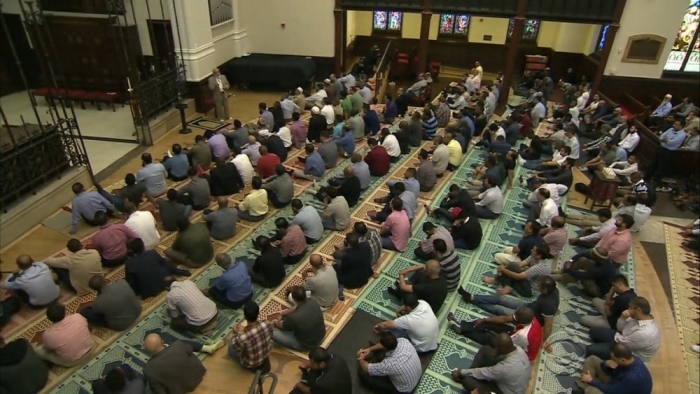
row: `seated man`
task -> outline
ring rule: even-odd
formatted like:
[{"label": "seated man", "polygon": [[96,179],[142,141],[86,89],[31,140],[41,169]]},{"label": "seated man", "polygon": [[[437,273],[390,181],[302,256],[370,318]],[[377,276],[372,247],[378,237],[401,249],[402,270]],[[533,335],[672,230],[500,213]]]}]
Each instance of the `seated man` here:
[{"label": "seated man", "polygon": [[580,380],[572,391],[572,394],[581,394],[585,393],[598,394],[651,394],[653,385],[652,377],[644,362],[633,354],[628,345],[621,343],[616,343],[610,346],[608,360],[606,361],[594,355],[587,357],[583,364]]},{"label": "seated man", "polygon": [[70,234],[75,234],[78,230],[78,224],[81,218],[87,223],[92,226],[101,226],[95,219],[95,213],[102,212],[111,215],[116,214],[116,208],[114,204],[97,192],[89,192],[85,191],[84,186],[80,183],[76,183],[72,185],[72,192],[76,195],[72,200],[71,204],[72,220],[72,224]]},{"label": "seated man", "polygon": [[433,249],[433,242],[437,239],[441,239],[446,243],[448,253],[452,252],[455,248],[455,247],[451,233],[444,227],[439,225],[437,226],[431,222],[425,221],[422,227],[423,231],[429,237],[424,241],[419,241],[419,246],[414,251],[417,258],[423,260],[427,260],[436,258],[436,254]]},{"label": "seated man", "polygon": [[275,222],[277,233],[274,238],[272,245],[279,248],[285,264],[296,264],[303,258],[306,253],[306,249],[307,245],[303,231],[300,226],[294,224],[290,225],[288,221],[284,218],[278,218]]},{"label": "seated man", "polygon": [[555,202],[551,199],[551,195],[549,190],[545,188],[540,188],[536,191],[537,203],[531,206],[528,216],[528,220],[536,220],[543,228],[541,231],[542,234],[546,234],[553,218],[559,214],[559,208]]},{"label": "seated man", "polygon": [[614,148],[614,144],[610,143],[607,143],[601,146],[599,154],[595,157],[587,161],[583,166],[579,167],[579,170],[583,171],[587,171],[591,173],[602,168],[609,166],[617,160],[616,152]]},{"label": "seated man", "polygon": [[188,169],[190,166],[187,154],[183,152],[181,145],[176,143],[172,145],[171,151],[172,155],[165,156],[161,162],[167,171],[169,180],[170,179],[177,182],[182,181],[188,178]]},{"label": "seated man", "polygon": [[210,176],[203,176],[209,183],[211,196],[230,196],[238,193],[246,187],[243,179],[240,174],[239,170],[234,162],[227,162],[221,158],[217,158],[215,167],[210,170]]},{"label": "seated man", "polygon": [[515,263],[519,263],[529,257],[534,246],[543,242],[540,234],[541,226],[537,221],[529,221],[525,223],[523,236],[516,246],[504,248],[503,251],[494,255],[495,260],[500,264],[505,265],[513,262]]},{"label": "seated man", "polygon": [[659,327],[651,312],[649,301],[642,297],[637,297],[630,300],[628,310],[623,312],[617,322],[615,328],[594,327],[590,329],[591,345],[586,346],[586,356],[596,356],[604,360],[610,359],[609,349],[611,344],[618,343],[626,344],[632,353],[644,362],[649,362],[659,349],[661,341]]},{"label": "seated man", "polygon": [[6,343],[4,338],[0,337],[0,351],[4,357],[0,365],[0,390],[4,393],[39,393],[44,387],[48,381],[49,375],[49,368],[38,355],[28,340],[21,337]]},{"label": "seated man", "polygon": [[428,159],[429,153],[422,149],[419,153],[420,162],[418,167],[416,170],[416,177],[419,183],[421,192],[428,192],[432,191],[435,186],[437,182],[437,175],[434,164]]},{"label": "seated man", "polygon": [[146,189],[143,183],[136,183],[136,179],[133,173],[126,174],[124,179],[125,185],[123,188],[114,190],[110,193],[103,189],[99,184],[94,184],[99,194],[105,198],[113,204],[117,210],[121,211],[123,207],[123,203],[127,200],[131,201],[134,205],[139,206],[143,200]]},{"label": "seated man", "polygon": [[102,378],[93,381],[91,385],[94,394],[132,393],[137,394],[142,394],[146,393],[146,383],[142,375],[134,371],[130,365],[125,363],[113,368]]},{"label": "seated man", "polygon": [[498,294],[503,295],[509,294],[513,291],[524,297],[532,297],[532,290],[537,290],[537,281],[540,277],[550,275],[551,271],[551,264],[546,260],[552,257],[549,252],[549,248],[544,242],[536,245],[532,248],[530,256],[522,262],[512,262],[505,265],[498,265],[496,277],[487,276],[483,276],[483,281],[494,286],[504,286],[496,291]]},{"label": "seated man", "polygon": [[390,331],[398,338],[407,338],[412,343],[419,355],[435,351],[438,345],[438,339],[439,325],[434,311],[426,301],[419,300],[415,294],[408,293],[403,295],[403,305],[397,310],[397,319],[384,321],[374,326],[374,332],[379,333],[385,331]]},{"label": "seated man", "polygon": [[265,146],[261,146],[259,149],[260,156],[256,165],[258,177],[259,176],[264,179],[275,176],[275,169],[278,164],[281,164],[281,160],[276,154],[268,152],[268,148]]},{"label": "seated man", "polygon": [[601,315],[589,315],[581,316],[579,323],[584,326],[590,328],[597,327],[612,328],[616,327],[618,321],[623,312],[628,309],[630,300],[637,297],[635,291],[629,287],[629,283],[624,275],[616,274],[611,278],[612,286],[604,299],[596,297],[592,301],[592,305]]},{"label": "seated man", "polygon": [[304,233],[307,244],[315,244],[322,238],[324,229],[322,220],[317,210],[311,205],[304,206],[300,199],[293,199],[291,202],[291,206],[294,216],[291,222],[292,225],[298,225]]},{"label": "seated man", "polygon": [[391,167],[391,159],[385,147],[380,145],[375,138],[368,138],[368,144],[370,148],[369,152],[365,155],[364,160],[368,165],[370,170],[371,175],[379,177],[386,175]]},{"label": "seated man", "polygon": [[431,210],[428,206],[426,208],[428,215],[445,220],[450,223],[458,219],[475,216],[476,211],[475,204],[467,189],[461,189],[457,184],[452,184],[449,188],[448,194],[440,203],[439,207]]},{"label": "seated man", "polygon": [[102,259],[102,265],[105,267],[115,267],[124,263],[128,253],[127,244],[128,241],[140,237],[136,233],[124,224],[116,223],[108,223],[108,219],[107,214],[103,211],[98,211],[95,215],[95,220],[101,227],[99,231],[93,236],[91,247],[99,252]]},{"label": "seated man", "polygon": [[50,304],[57,300],[61,291],[54,281],[48,266],[44,263],[36,262],[29,256],[25,254],[17,257],[17,272],[7,277],[1,286],[5,289],[13,291],[22,302],[36,308],[40,308]]},{"label": "seated man", "polygon": [[334,138],[339,151],[339,155],[343,157],[349,157],[353,155],[355,151],[355,137],[351,128],[350,124],[346,123],[343,127],[341,136]]},{"label": "seated man", "polygon": [[160,336],[156,332],[146,335],[143,348],[150,357],[143,368],[145,379],[153,391],[165,393],[185,393],[194,391],[202,381],[207,370],[197,356],[191,342],[178,340],[168,345],[164,343]]},{"label": "seated man", "polygon": [[484,191],[483,185],[487,177],[492,177],[495,181],[496,184],[500,185],[503,180],[503,176],[498,158],[494,155],[490,155],[485,158],[484,165],[476,167],[473,177],[467,180],[468,185],[467,187],[470,191],[470,196],[474,197],[476,195]]},{"label": "seated man", "polygon": [[157,204],[163,229],[167,231],[175,231],[178,229],[177,224],[177,220],[180,218],[187,220],[192,211],[192,206],[182,204],[178,202],[177,190],[173,189],[169,189],[167,192],[167,200],[161,198],[157,200]]},{"label": "seated man", "polygon": [[[370,170],[368,164],[364,162],[361,154],[356,152],[351,157],[352,167],[354,171],[354,175],[359,179],[360,185],[361,190],[366,190],[369,186],[371,178]],[[344,175],[342,176],[338,176],[330,180],[329,183],[330,186],[339,186],[343,183],[345,179]]]},{"label": "seated man", "polygon": [[538,320],[535,319],[533,311],[526,306],[519,306],[512,315],[493,316],[472,321],[457,321],[453,313],[448,313],[447,318],[452,330],[482,345],[495,346],[495,339],[497,334],[506,333],[510,335],[514,344],[524,350],[527,354],[530,361],[534,361],[538,356],[542,342],[542,328]]},{"label": "seated man", "polygon": [[189,280],[177,281],[174,277],[170,276],[164,279],[165,287],[168,291],[166,298],[167,309],[168,315],[172,318],[170,326],[175,330],[191,331],[196,332],[204,332],[214,328],[216,325],[216,318],[218,311],[216,304],[211,300],[199,289],[195,283]]},{"label": "seated man", "polygon": [[223,196],[219,196],[217,199],[218,209],[214,211],[207,209],[203,211],[202,219],[206,224],[209,229],[211,238],[218,240],[225,240],[231,238],[236,234],[237,228],[238,210],[228,206],[229,202],[227,198]]},{"label": "seated man", "polygon": [[380,203],[387,203],[394,197],[402,193],[397,191],[395,187],[398,183],[402,183],[404,187],[404,191],[408,191],[412,193],[416,198],[420,196],[420,190],[421,192],[420,184],[416,176],[417,176],[416,169],[414,168],[408,168],[404,173],[404,178],[402,181],[390,180],[386,181],[386,185],[389,189],[389,195],[375,199],[375,202]]},{"label": "seated man", "polygon": [[[616,227],[604,235],[594,247],[601,247],[608,251],[609,259],[619,268],[623,266],[627,261],[632,244],[632,235],[629,229],[635,224],[632,216],[625,214],[616,217]],[[592,250],[587,250],[571,258],[575,260],[582,256],[590,257]]]},{"label": "seated man", "polygon": [[471,393],[475,390],[479,392],[518,393],[525,393],[528,389],[531,376],[531,364],[525,350],[514,344],[510,336],[504,332],[496,335],[494,342],[496,348],[486,345],[482,346],[477,353],[469,369],[459,369],[452,371],[452,376],[455,381],[460,382],[466,391]]},{"label": "seated man", "polygon": [[352,381],[351,373],[346,361],[338,354],[332,354],[322,347],[317,347],[309,352],[309,361],[303,363],[299,367],[302,371],[302,379],[289,394],[320,393],[352,394],[353,389],[352,385],[347,383]]},{"label": "seated man", "polygon": [[[125,279],[135,294],[143,299],[153,297],[159,294],[165,289],[164,278],[173,275],[190,276],[189,270],[179,269],[174,265],[168,262],[155,250],[146,250],[142,240],[137,238],[131,241],[129,246],[132,254],[125,262]],[[103,274],[100,270],[99,274]]]},{"label": "seated man", "polygon": [[[573,174],[572,169],[576,161],[572,158],[566,158],[560,167],[549,170],[539,171],[535,172],[533,176],[530,179],[536,178],[541,180],[545,184],[553,184],[560,185],[567,188],[567,192],[570,189],[573,183]],[[559,194],[563,196],[563,193]]]},{"label": "seated man", "polygon": [[275,173],[276,175],[266,179],[264,185],[262,186],[267,192],[269,199],[276,208],[282,208],[287,206],[291,201],[294,196],[294,185],[291,178],[282,164],[277,164],[275,167]]},{"label": "seated man", "polygon": [[90,325],[95,326],[105,327],[115,331],[123,331],[130,327],[139,317],[142,311],[142,306],[136,295],[129,285],[125,280],[119,280],[108,283],[102,275],[95,275],[90,280],[89,284],[91,288],[97,292],[97,296],[92,305],[81,310],[80,313],[86,319]]},{"label": "seated man", "polygon": [[135,205],[129,201],[124,203],[124,212],[127,216],[127,220],[123,224],[133,231],[144,243],[149,250],[156,248],[160,242],[161,238],[156,225],[156,221],[153,213],[147,210],[137,210]]},{"label": "seated man", "polygon": [[342,290],[346,287],[350,289],[360,288],[366,284],[373,273],[371,262],[372,260],[372,251],[368,242],[360,242],[360,235],[352,231],[346,235],[344,252],[342,258],[336,261],[334,268],[337,274],[340,286],[338,295],[341,300],[344,300]]},{"label": "seated man", "polygon": [[558,256],[567,242],[568,233],[565,224],[565,219],[561,216],[554,216],[551,221],[551,225],[547,230],[543,230],[547,232],[541,240],[550,248],[550,254],[553,256]]},{"label": "seated man", "polygon": [[337,145],[334,140],[331,139],[330,134],[328,130],[323,130],[320,134],[321,143],[318,148],[318,152],[323,160],[326,169],[334,168],[337,165],[338,161],[339,154]]},{"label": "seated man", "polygon": [[272,337],[274,342],[281,346],[290,348],[296,350],[310,350],[320,345],[326,333],[326,327],[322,311],[315,299],[307,297],[306,291],[301,287],[297,286],[293,286],[291,290],[291,296],[293,301],[296,306],[285,310],[280,313],[282,320],[274,320],[273,324],[274,326]]},{"label": "seated man", "polygon": [[[409,190],[404,182],[398,182],[389,187],[394,190],[387,196],[375,200],[375,202],[384,203],[385,205],[381,211],[377,212],[373,210],[367,212],[370,219],[381,222],[385,221],[392,211],[391,205],[391,201],[393,198],[397,198],[401,200],[403,204],[403,210],[405,211],[409,221],[412,221],[417,211],[417,194]],[[418,190],[417,180],[415,184],[415,189]]]},{"label": "seated man", "polygon": [[609,260],[607,251],[602,247],[598,246],[591,249],[590,258],[584,256],[578,257],[575,261],[571,260],[565,262],[560,274],[553,274],[552,277],[556,280],[566,283],[581,281],[584,293],[592,297],[601,297],[607,294],[612,286],[612,277],[618,273],[616,265]]},{"label": "seated man", "polygon": [[566,223],[576,226],[581,227],[583,231],[586,235],[569,239],[569,244],[585,248],[591,248],[606,234],[610,231],[615,228],[616,218],[613,218],[610,209],[606,208],[602,208],[597,211],[595,215],[586,214],[568,213],[566,219]]},{"label": "seated man", "polygon": [[312,189],[307,190],[307,193],[314,194],[320,201],[324,201],[324,197],[330,189],[334,189],[337,191],[337,195],[344,197],[349,207],[354,207],[359,200],[361,192],[361,186],[360,181],[354,172],[354,168],[350,166],[345,167],[343,172],[344,176],[342,183],[338,186],[333,186],[321,187],[317,192]]},{"label": "seated man", "polygon": [[258,142],[255,135],[249,135],[248,138],[248,143],[244,144],[241,148],[241,153],[247,155],[250,161],[253,166],[257,166],[258,161],[261,156],[260,150],[261,146],[260,142]]},{"label": "seated man", "polygon": [[487,177],[485,182],[486,190],[474,198],[476,200],[475,207],[475,212],[477,217],[485,219],[497,219],[500,215],[504,206],[504,198],[500,189],[495,180],[491,177]]},{"label": "seated man", "polygon": [[199,223],[191,224],[186,218],[179,218],[177,224],[179,230],[171,248],[167,248],[164,252],[165,257],[177,264],[182,264],[194,268],[199,268],[210,262],[214,255],[214,250],[209,231],[205,223]]},{"label": "seated man", "polygon": [[267,192],[263,187],[263,183],[260,177],[255,176],[252,180],[252,185],[253,189],[236,208],[239,212],[239,218],[252,222],[259,222],[265,218],[269,210],[268,203],[268,196]]},{"label": "seated man", "polygon": [[397,338],[392,331],[385,331],[379,334],[379,342],[367,348],[360,349],[357,354],[359,362],[358,374],[362,385],[370,389],[374,393],[386,394],[401,393],[412,393],[418,385],[422,375],[422,367],[418,353],[410,341],[405,338]]},{"label": "seated man", "polygon": [[306,157],[299,157],[299,160],[303,161],[304,165],[304,170],[295,169],[293,174],[295,178],[305,179],[314,181],[319,179],[324,175],[326,168],[323,160],[318,151],[315,151],[314,145],[308,142],[305,146]]},{"label": "seated man", "polygon": [[253,298],[253,288],[250,276],[246,264],[239,261],[234,262],[229,254],[221,253],[215,257],[216,264],[224,271],[220,277],[216,278],[208,289],[201,291],[219,304],[232,309],[238,309]]},{"label": "seated man", "polygon": [[337,190],[331,188],[327,190],[323,199],[325,207],[321,215],[323,222],[323,228],[331,230],[342,231],[346,229],[350,222],[350,210],[347,202],[344,197],[339,195]]},{"label": "seated man", "polygon": [[210,205],[210,188],[207,179],[198,176],[197,171],[193,166],[188,169],[188,174],[190,178],[190,182],[180,189],[178,191],[178,202],[187,206],[191,206],[195,210],[200,211],[206,208]]},{"label": "seated man", "polygon": [[455,220],[450,232],[452,237],[455,248],[469,250],[474,250],[479,247],[483,235],[481,227],[477,217],[463,217]]},{"label": "seated man", "polygon": [[47,308],[46,313],[47,319],[53,324],[42,333],[42,346],[35,348],[38,355],[48,363],[66,368],[71,368],[85,362],[91,358],[92,354],[92,350],[95,344],[93,339],[90,333],[87,320],[79,313],[72,314],[67,316],[65,306],[57,302],[53,302]]},{"label": "seated man", "polygon": [[88,284],[93,275],[102,275],[101,257],[97,251],[93,249],[84,249],[82,243],[77,239],[73,238],[68,241],[67,246],[68,254],[58,257],[51,257],[44,260],[43,263],[50,267],[55,272],[58,277],[58,281],[80,296],[90,293],[92,291]]},{"label": "seated man", "polygon": [[259,235],[254,242],[254,248],[262,252],[255,260],[243,258],[240,259],[245,262],[250,277],[253,282],[267,288],[273,288],[277,286],[284,280],[286,273],[281,252],[279,248],[272,246],[271,239],[263,235]]},{"label": "seated man", "polygon": [[[339,282],[335,268],[325,264],[323,256],[316,254],[312,254],[309,259],[310,268],[302,272],[302,277],[305,281],[303,286],[306,291],[308,297],[316,300],[322,310],[325,310],[333,305],[338,297],[339,291]],[[294,301],[290,299],[290,302]]]},{"label": "seated man", "polygon": [[404,252],[408,248],[408,244],[411,233],[411,224],[406,211],[403,209],[404,203],[399,197],[395,197],[390,202],[392,211],[383,223],[380,229],[380,233],[382,241],[382,249],[395,250],[400,252]]},{"label": "seated man", "polygon": [[231,358],[241,364],[244,368],[251,369],[256,369],[264,366],[265,363],[269,363],[269,356],[272,350],[272,342],[273,324],[266,320],[259,320],[259,315],[260,309],[257,303],[250,301],[243,306],[243,312],[246,323],[245,327],[239,323],[234,328],[228,349],[228,353]]},{"label": "seated man", "polygon": [[401,155],[401,150],[399,142],[396,136],[387,128],[383,128],[380,133],[380,145],[385,148],[390,157],[390,161],[393,163],[398,161]]},{"label": "seated man", "polygon": [[555,169],[562,167],[567,159],[571,153],[571,148],[568,146],[562,146],[553,156],[551,159],[543,159],[530,161],[526,161],[523,165],[524,168],[531,170],[539,171],[543,171]]},{"label": "seated man", "polygon": [[551,200],[559,207],[561,204],[560,200],[563,195],[567,193],[568,187],[562,184],[550,183],[545,183],[543,179],[535,176],[534,176],[521,183],[523,187],[526,186],[531,192],[523,203],[523,208],[530,209],[535,205],[539,204],[538,197],[538,190],[543,188],[549,191]]},{"label": "seated man", "polygon": [[[420,300],[427,302],[432,309],[433,313],[437,314],[444,303],[448,293],[447,281],[444,275],[441,275],[442,268],[440,264],[437,260],[430,260],[423,266],[416,266],[399,271],[399,279],[396,287],[390,287],[386,289],[388,293],[398,298],[403,300],[407,294],[413,294]],[[410,283],[407,283],[406,276],[411,273]]]}]

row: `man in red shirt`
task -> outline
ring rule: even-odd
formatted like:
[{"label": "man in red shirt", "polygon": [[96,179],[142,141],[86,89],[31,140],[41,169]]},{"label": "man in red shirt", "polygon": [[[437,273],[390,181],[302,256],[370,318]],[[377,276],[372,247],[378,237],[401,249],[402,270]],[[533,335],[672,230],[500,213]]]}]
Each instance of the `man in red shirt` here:
[{"label": "man in red shirt", "polygon": [[368,166],[369,166],[370,174],[374,176],[383,176],[387,174],[391,165],[391,159],[385,147],[379,145],[377,140],[374,138],[369,138],[368,143],[370,147],[370,152],[367,153],[364,159]]},{"label": "man in red shirt", "polygon": [[275,154],[268,152],[267,146],[261,146],[259,149],[260,157],[257,163],[257,171],[258,175],[262,178],[267,178],[276,175],[275,169],[277,164],[281,164],[280,158]]},{"label": "man in red shirt", "polygon": [[139,238],[139,235],[122,223],[109,223],[107,215],[104,211],[98,211],[95,215],[94,222],[101,226],[100,230],[92,238],[91,249],[97,250],[101,257],[103,267],[115,267],[123,264],[128,256],[128,248],[127,244],[130,240]]},{"label": "man in red shirt", "polygon": [[530,116],[528,112],[524,112],[520,117],[519,121],[519,125],[520,129],[519,132],[522,138],[523,137],[527,137],[530,130],[532,130],[532,121]]},{"label": "man in red shirt", "polygon": [[[495,316],[476,320],[472,322],[464,321],[458,322],[453,313],[449,312],[447,318],[451,328],[457,333],[465,336],[482,345],[495,346],[495,339],[497,334],[502,333],[506,333],[510,335],[514,344],[525,350],[530,361],[535,360],[539,352],[542,342],[542,328],[537,319],[535,319],[533,311],[528,306],[521,306],[515,311],[513,315]],[[510,324],[515,323],[515,328]]]}]

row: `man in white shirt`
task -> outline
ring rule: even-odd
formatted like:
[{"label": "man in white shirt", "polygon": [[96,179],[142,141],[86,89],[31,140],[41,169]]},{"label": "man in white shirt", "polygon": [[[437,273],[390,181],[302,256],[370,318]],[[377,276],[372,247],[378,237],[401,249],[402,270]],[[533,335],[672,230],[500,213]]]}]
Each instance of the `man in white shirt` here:
[{"label": "man in white shirt", "polygon": [[325,117],[327,126],[328,125],[333,125],[335,122],[335,112],[330,100],[328,97],[324,97],[322,101],[323,101],[323,105],[320,112]]},{"label": "man in white shirt", "polygon": [[281,139],[285,148],[290,148],[292,144],[292,136],[291,131],[288,127],[284,126],[279,129],[277,133],[273,133],[275,134]]},{"label": "man in white shirt", "polygon": [[630,182],[629,176],[634,173],[638,172],[638,163],[637,159],[635,155],[630,155],[626,161],[622,162],[615,162],[611,164],[608,168],[614,173],[620,177],[622,186],[626,186],[631,185],[631,180]]},{"label": "man in white shirt", "polygon": [[[347,73],[342,77],[338,79],[345,87],[346,90],[348,91],[356,85],[356,79],[351,73]],[[336,92],[337,94],[340,92]]]},{"label": "man in white shirt", "polygon": [[491,177],[486,177],[484,183],[486,186],[486,190],[474,199],[478,201],[475,203],[476,213],[479,218],[488,219],[497,219],[500,215],[503,209],[504,203],[504,198],[500,188],[496,185],[496,181]]},{"label": "man in white shirt", "polygon": [[124,202],[124,211],[129,218],[125,221],[124,225],[136,233],[143,242],[146,250],[153,250],[160,243],[160,235],[156,227],[156,221],[153,215],[150,211],[138,211],[133,203],[128,200]]},{"label": "man in white shirt", "polygon": [[531,209],[535,205],[539,204],[538,195],[538,190],[543,188],[549,191],[551,200],[559,207],[560,205],[560,196],[566,193],[568,189],[566,185],[551,183],[543,183],[543,180],[538,178],[532,178],[532,179],[524,182],[523,186],[528,186],[531,192],[523,203],[523,206],[527,209]]},{"label": "man in white shirt", "polygon": [[624,138],[618,145],[620,147],[624,149],[629,153],[634,151],[638,145],[640,141],[640,137],[637,131],[636,126],[631,126],[628,131],[627,135]]},{"label": "man in white shirt", "polygon": [[382,146],[386,149],[388,153],[391,158],[392,162],[397,161],[401,154],[401,149],[397,138],[390,132],[388,128],[383,128],[381,131],[382,140],[381,141],[380,146]]},{"label": "man in white shirt", "polygon": [[448,105],[452,110],[456,110],[460,111],[467,106],[467,99],[470,97],[468,92],[464,92],[464,93],[457,96],[452,104],[448,104]]},{"label": "man in white shirt", "polygon": [[544,187],[537,190],[537,198],[540,203],[539,205],[533,205],[530,212],[531,219],[538,216],[537,222],[544,227],[549,227],[553,218],[559,214],[559,209],[555,202],[550,197],[550,191]]},{"label": "man in white shirt", "polygon": [[231,161],[235,166],[241,177],[246,185],[251,183],[252,179],[255,174],[255,171],[250,159],[247,155],[242,153],[240,148],[234,147],[234,156]]},{"label": "man in white shirt", "polygon": [[535,104],[531,112],[531,116],[533,128],[537,128],[540,121],[545,119],[546,113],[546,109],[542,101],[542,97],[535,97],[533,101]]},{"label": "man in white shirt", "polygon": [[603,208],[596,211],[596,215],[585,214],[569,213],[566,218],[566,223],[576,226],[581,227],[586,235],[569,239],[569,244],[590,248],[594,247],[603,236],[612,230],[616,228],[616,218],[614,218],[609,208]]},{"label": "man in white shirt", "polygon": [[437,348],[438,343],[439,323],[431,307],[426,301],[420,300],[413,293],[406,293],[404,296],[404,301],[398,312],[399,317],[395,319],[382,322],[378,324],[374,327],[374,331],[378,333],[382,331],[390,330],[399,338],[403,337],[409,339],[418,353],[423,353],[433,351]]},{"label": "man in white shirt", "polygon": [[571,150],[569,157],[576,160],[580,157],[580,145],[577,137],[575,133],[575,128],[571,127],[567,127],[565,130],[565,135],[564,144],[572,149]]},{"label": "man in white shirt", "polygon": [[[306,98],[306,109],[312,108],[312,107],[316,106],[320,108],[324,106],[323,99],[328,97],[328,95],[324,88],[322,88],[312,95]],[[324,87],[326,86],[324,82]]]}]

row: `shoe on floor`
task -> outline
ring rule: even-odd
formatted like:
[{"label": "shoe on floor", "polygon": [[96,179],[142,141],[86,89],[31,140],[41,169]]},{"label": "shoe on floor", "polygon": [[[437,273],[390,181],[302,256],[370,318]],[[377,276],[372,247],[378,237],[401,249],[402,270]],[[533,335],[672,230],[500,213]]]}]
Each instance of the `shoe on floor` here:
[{"label": "shoe on floor", "polygon": [[588,167],[586,166],[579,166],[579,170],[582,171],[587,171],[588,169]]},{"label": "shoe on floor", "polygon": [[697,345],[693,345],[689,348],[694,352],[697,353],[700,353],[700,344],[695,344]]}]

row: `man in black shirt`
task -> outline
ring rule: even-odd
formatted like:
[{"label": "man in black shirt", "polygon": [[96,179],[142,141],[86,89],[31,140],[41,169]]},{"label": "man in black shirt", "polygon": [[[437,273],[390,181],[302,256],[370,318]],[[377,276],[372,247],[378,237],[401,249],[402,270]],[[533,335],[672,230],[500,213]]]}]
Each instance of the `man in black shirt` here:
[{"label": "man in black shirt", "polygon": [[29,342],[25,339],[19,338],[7,343],[0,337],[0,374],[0,392],[5,393],[38,393],[45,386],[48,381],[49,369],[47,365],[37,354]]},{"label": "man in black shirt", "polygon": [[286,275],[283,258],[280,249],[272,246],[270,238],[262,235],[256,238],[254,242],[254,247],[262,252],[255,260],[242,258],[248,268],[248,272],[253,282],[268,288],[273,288],[279,285],[284,279]]},{"label": "man in black shirt", "polygon": [[477,217],[473,216],[474,217],[466,217],[455,220],[454,225],[451,230],[452,237],[455,248],[469,250],[475,250],[480,244],[483,235],[481,227]]},{"label": "man in black shirt", "polygon": [[618,274],[612,277],[612,286],[605,299],[595,297],[592,301],[593,306],[601,315],[589,315],[581,316],[579,323],[584,326],[591,328],[595,327],[610,328],[615,328],[618,320],[624,311],[628,309],[630,300],[637,297],[635,291],[629,287],[629,283],[624,275]]},{"label": "man in black shirt", "polygon": [[[441,274],[441,264],[436,260],[428,260],[424,266],[416,266],[403,270],[399,272],[399,280],[395,287],[386,288],[388,293],[402,300],[403,300],[405,293],[413,293],[419,299],[427,302],[436,315],[439,311],[440,307],[443,305],[448,293],[447,284],[446,280]],[[413,273],[410,279],[410,283],[406,283],[406,277],[409,273]]]},{"label": "man in black shirt", "polygon": [[174,189],[169,189],[167,193],[167,200],[161,198],[157,200],[157,204],[163,228],[167,231],[177,231],[178,229],[177,222],[179,218],[183,218],[187,219],[192,211],[193,207],[190,205],[185,206],[177,201],[178,197],[178,192]]},{"label": "man in black shirt", "polygon": [[[561,167],[555,169],[538,172],[535,173],[535,176],[543,181],[543,183],[549,183],[565,185],[569,190],[573,182],[573,177],[572,168],[575,164],[575,159],[571,158],[567,158],[561,166]],[[562,194],[565,195],[566,193]]]},{"label": "man in black shirt", "polygon": [[373,274],[372,263],[372,252],[371,247],[368,242],[360,242],[360,237],[358,233],[351,232],[346,235],[346,245],[345,254],[340,262],[336,262],[333,267],[336,271],[341,292],[343,287],[354,289],[359,288],[365,285]]},{"label": "man in black shirt", "polygon": [[401,154],[406,154],[410,153],[411,148],[410,147],[410,137],[408,133],[408,129],[409,125],[407,121],[401,121],[399,124],[399,129],[393,133],[397,140],[400,146]]},{"label": "man in black shirt", "polygon": [[327,129],[327,124],[326,120],[324,116],[320,114],[320,110],[318,107],[314,107],[311,109],[312,115],[308,124],[308,132],[307,136],[308,140],[314,142],[319,143],[321,142],[320,137],[321,132]]},{"label": "man in black shirt", "polygon": [[165,285],[164,278],[169,276],[178,275],[188,277],[190,276],[190,271],[183,269],[178,269],[175,265],[168,262],[155,250],[146,250],[143,242],[139,237],[129,242],[129,251],[134,254],[125,261],[125,279],[136,295],[144,299],[150,298],[159,294],[165,290]]},{"label": "man in black shirt", "polygon": [[316,347],[309,352],[309,361],[303,363],[299,367],[302,371],[302,378],[300,382],[296,384],[290,394],[323,394],[327,393],[342,394],[352,394],[352,379],[349,368],[345,360],[339,355],[330,353],[322,347]]},{"label": "man in black shirt", "polygon": [[543,147],[542,141],[540,137],[536,135],[534,130],[528,131],[528,136],[530,139],[530,145],[520,144],[519,148],[520,156],[523,160],[538,160],[541,158]]},{"label": "man in black shirt", "polygon": [[347,202],[349,207],[354,207],[358,202],[361,192],[361,186],[359,178],[355,174],[353,166],[348,166],[343,170],[344,178],[340,186],[335,187],[335,186],[322,187],[315,193],[317,198],[323,202],[329,188],[333,188],[337,190],[337,194],[344,197]]},{"label": "man in black shirt", "polygon": [[227,163],[224,158],[216,158],[216,166],[212,168],[209,175],[201,176],[207,179],[210,187],[210,194],[215,197],[220,196],[228,196],[239,193],[240,190],[245,188],[244,182],[234,163],[231,162]]},{"label": "man in black shirt", "polygon": [[580,256],[576,261],[570,260],[565,263],[560,274],[554,274],[551,276],[565,284],[580,281],[584,292],[592,297],[602,297],[608,294],[612,286],[611,278],[617,273],[617,265],[608,258],[608,251],[602,247],[598,246],[591,249],[588,257]]},{"label": "man in black shirt", "polygon": [[274,134],[270,134],[266,139],[263,144],[267,147],[268,152],[277,155],[282,163],[287,160],[288,152],[284,145],[284,144],[280,137]]},{"label": "man in black shirt", "polygon": [[97,183],[96,186],[98,193],[104,197],[114,205],[119,211],[123,211],[124,203],[127,200],[131,201],[137,208],[143,200],[143,196],[146,191],[146,186],[142,183],[137,183],[134,173],[127,173],[124,179],[126,186],[120,189],[114,190],[115,194],[111,194],[106,191]]},{"label": "man in black shirt", "polygon": [[439,208],[432,210],[427,206],[428,215],[446,220],[450,223],[458,219],[475,216],[476,212],[475,204],[472,198],[469,194],[468,190],[462,189],[455,184],[452,184],[449,189],[448,195],[440,204]]}]

